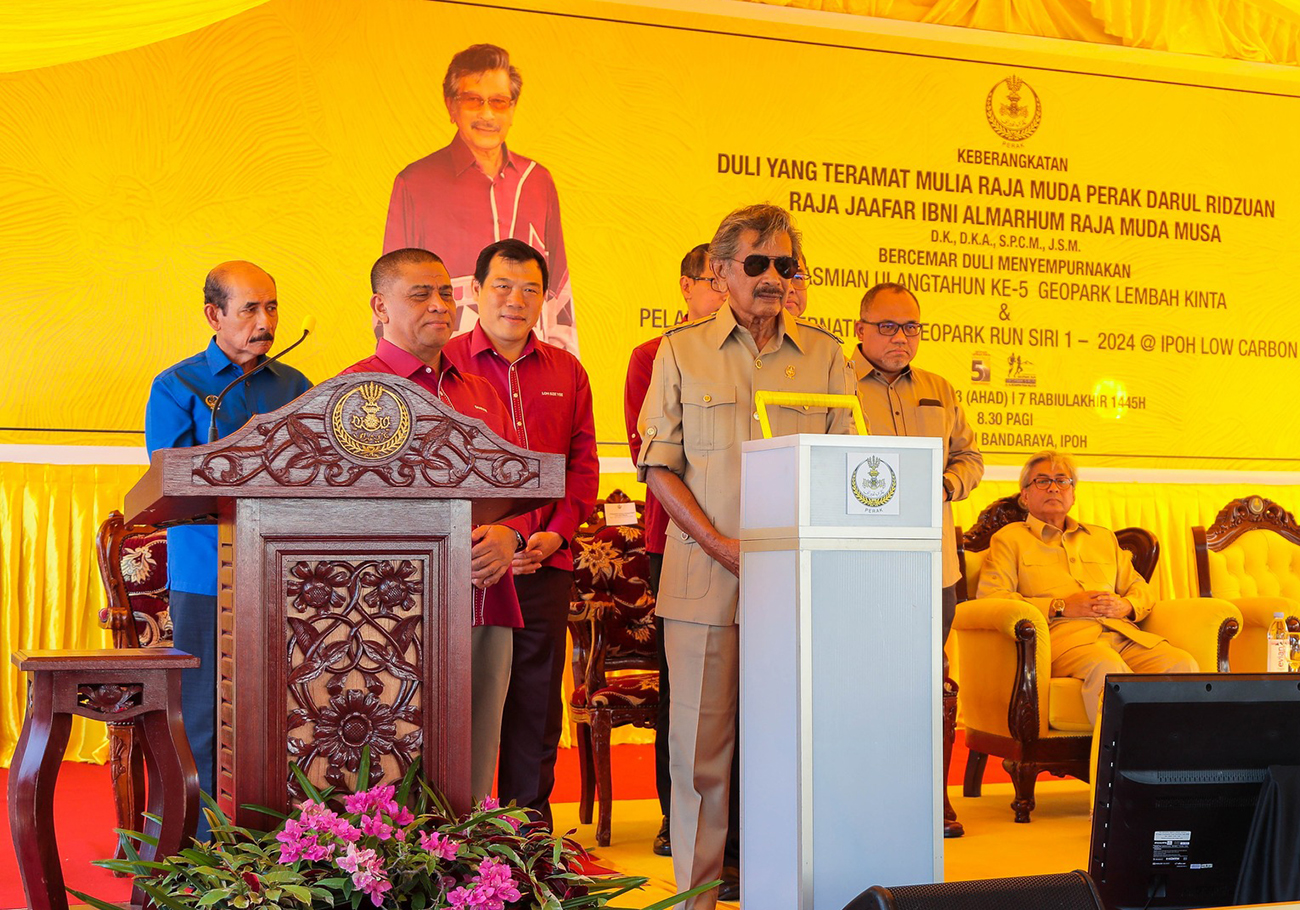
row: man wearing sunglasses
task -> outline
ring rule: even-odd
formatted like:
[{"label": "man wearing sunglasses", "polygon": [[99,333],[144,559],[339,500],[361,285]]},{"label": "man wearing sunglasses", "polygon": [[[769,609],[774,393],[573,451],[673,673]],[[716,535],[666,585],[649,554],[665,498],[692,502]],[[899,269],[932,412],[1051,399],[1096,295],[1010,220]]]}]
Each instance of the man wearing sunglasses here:
[{"label": "man wearing sunglasses", "polygon": [[[671,786],[668,757],[670,685],[663,645],[663,619],[655,617],[659,658],[659,698],[655,732],[655,764],[656,788],[663,818],[652,848],[657,855],[672,855],[669,828]],[[679,289],[684,301],[686,321],[694,321],[713,315],[727,300],[726,292],[721,290],[708,257],[708,243],[693,247],[680,262]],[[649,387],[654,360],[661,342],[661,336],[657,336],[636,347],[630,357],[625,384],[625,424],[633,463],[639,456],[643,441],[637,431],[637,421]],[[647,493],[645,505],[645,547],[649,562],[649,582],[652,594],[658,595],[668,517],[652,493]],[[728,836],[728,866],[739,867],[738,822]],[[738,896],[738,882],[723,881],[723,900],[734,890]],[[738,792],[732,795],[731,817],[738,821]]]},{"label": "man wearing sunglasses", "polygon": [[[723,877],[732,760],[735,747],[739,667],[737,614],[739,583],[740,446],[745,441],[762,437],[753,394],[759,390],[851,395],[852,379],[836,336],[792,316],[782,307],[797,269],[802,239],[784,208],[758,204],[731,212],[718,228],[709,249],[715,273],[729,293],[728,304],[711,317],[673,329],[662,337],[638,427],[642,441],[638,472],[670,516],[656,613],[664,619],[664,640],[673,694],[670,710],[671,842],[677,888],[682,891]],[[773,435],[855,432],[847,409],[775,407],[769,411]],[[719,895],[714,889],[684,904],[690,910],[710,910]]]},{"label": "man wearing sunglasses", "polygon": [[1025,521],[1008,524],[993,535],[980,575],[978,598],[1008,598],[1031,603],[1048,617],[1051,642],[1051,676],[1082,679],[1083,701],[1089,724],[1095,724],[1101,694],[1107,673],[1152,673],[1197,672],[1196,659],[1160,636],[1140,629],[1137,623],[1149,613],[1156,599],[1149,585],[1133,567],[1131,554],[1120,547],[1113,532],[1097,525],[1080,523],[1068,515],[1074,503],[1078,476],[1072,458],[1046,449],[1029,459],[1020,473],[1020,502],[1029,514]]},{"label": "man wearing sunglasses", "polygon": [[470,330],[477,320],[477,303],[470,289],[478,252],[490,243],[507,238],[521,239],[545,255],[551,282],[536,330],[541,339],[577,355],[577,339],[570,282],[555,183],[545,167],[506,148],[506,141],[521,94],[522,78],[504,48],[479,43],[454,55],[442,85],[445,107],[458,132],[445,147],[407,166],[395,179],[388,210],[383,252],[406,248],[436,249],[452,274],[457,310],[456,333]]}]

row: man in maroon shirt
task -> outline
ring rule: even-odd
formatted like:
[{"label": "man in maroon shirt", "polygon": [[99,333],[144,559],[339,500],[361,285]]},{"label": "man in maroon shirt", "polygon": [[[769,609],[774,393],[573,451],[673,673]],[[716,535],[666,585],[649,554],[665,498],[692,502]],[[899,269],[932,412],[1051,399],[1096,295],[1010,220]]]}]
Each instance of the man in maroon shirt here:
[{"label": "man in maroon shirt", "polygon": [[[403,249],[384,254],[371,268],[372,312],[385,330],[374,355],[346,368],[342,373],[377,372],[407,377],[461,413],[484,421],[488,428],[508,442],[517,443],[507,410],[492,386],[478,376],[461,372],[443,350],[451,335],[454,307],[451,278],[440,258],[423,249]],[[519,603],[510,569],[515,552],[522,549],[533,524],[527,516],[498,524],[477,526],[472,530],[471,577],[475,589],[471,649],[472,655],[471,792],[476,801],[491,794],[501,727],[501,713],[508,685],[513,641],[512,629],[523,626]]]},{"label": "man in maroon shirt", "polygon": [[[659,659],[659,699],[655,739],[656,787],[663,817],[660,829],[654,840],[653,851],[659,855],[671,855],[669,816],[671,785],[668,759],[669,703],[670,695],[668,669],[663,647],[663,621],[656,618]],[[708,256],[708,243],[693,247],[682,260],[679,283],[686,310],[686,321],[694,321],[715,313],[727,300],[726,290],[719,290]],[[625,424],[633,464],[639,456],[642,441],[637,429],[637,421],[650,382],[654,360],[662,338],[657,336],[634,348],[630,358],[625,384]],[[657,595],[663,559],[668,518],[658,500],[647,491],[644,510],[645,544],[650,570],[649,581],[652,593]],[[738,866],[738,825],[732,825],[737,837],[728,839],[728,847],[736,846],[735,855],[729,854],[725,865]],[[739,788],[737,784],[733,789],[737,818]]]},{"label": "man in maroon shirt", "polygon": [[510,685],[503,714],[498,779],[499,798],[535,809],[551,824],[549,797],[553,787],[556,752],[562,727],[561,686],[573,568],[569,544],[580,523],[590,514],[597,497],[599,476],[590,385],[585,370],[574,355],[536,338],[533,331],[541,314],[549,276],[545,256],[520,240],[506,239],[489,245],[479,254],[475,267],[473,289],[479,304],[479,320],[471,332],[453,338],[445,349],[461,368],[487,379],[507,404],[518,442],[532,450],[566,455],[566,489],[564,498],[532,514],[536,528],[512,563],[525,626],[515,631]]},{"label": "man in maroon shirt", "polygon": [[472,273],[478,251],[486,244],[513,236],[540,250],[547,262],[551,280],[537,328],[541,339],[577,354],[577,340],[572,297],[556,187],[548,170],[536,162],[509,150],[505,144],[522,88],[522,77],[504,48],[479,43],[453,56],[443,82],[443,102],[458,133],[447,146],[407,166],[395,179],[389,205],[383,250],[417,247],[438,250],[451,273],[458,311],[455,333],[469,330],[476,319],[476,302],[471,291]]}]

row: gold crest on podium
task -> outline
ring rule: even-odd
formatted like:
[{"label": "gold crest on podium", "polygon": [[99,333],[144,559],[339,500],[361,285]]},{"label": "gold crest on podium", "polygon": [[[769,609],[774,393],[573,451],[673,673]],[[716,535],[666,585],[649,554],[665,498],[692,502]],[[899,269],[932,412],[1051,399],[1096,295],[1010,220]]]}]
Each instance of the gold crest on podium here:
[{"label": "gold crest on podium", "polygon": [[331,410],[330,424],[333,436],[343,450],[356,458],[371,461],[379,461],[390,457],[402,449],[411,436],[411,418],[409,408],[402,396],[381,383],[369,381],[350,388],[337,398]]}]

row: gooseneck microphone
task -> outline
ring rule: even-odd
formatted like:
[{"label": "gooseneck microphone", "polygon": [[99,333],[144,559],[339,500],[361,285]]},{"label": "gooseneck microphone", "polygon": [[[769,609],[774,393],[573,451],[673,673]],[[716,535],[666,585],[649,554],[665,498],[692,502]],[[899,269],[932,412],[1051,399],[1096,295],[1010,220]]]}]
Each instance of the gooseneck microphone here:
[{"label": "gooseneck microphone", "polygon": [[237,385],[250,379],[253,375],[277,361],[301,344],[314,329],[316,320],[314,316],[306,316],[302,322],[301,335],[299,339],[279,353],[262,361],[257,367],[235,379],[222,390],[211,407],[212,414],[208,434],[208,443],[216,442],[218,438],[217,415],[222,402],[227,394]]}]

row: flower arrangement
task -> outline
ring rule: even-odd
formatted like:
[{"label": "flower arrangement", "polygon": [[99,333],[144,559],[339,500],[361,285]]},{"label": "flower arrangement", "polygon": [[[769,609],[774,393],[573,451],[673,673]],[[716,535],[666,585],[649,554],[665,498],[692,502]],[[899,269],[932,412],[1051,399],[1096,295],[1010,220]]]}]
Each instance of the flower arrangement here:
[{"label": "flower arrangement", "polygon": [[[125,830],[127,858],[96,861],[109,870],[132,874],[157,907],[178,910],[221,908],[287,910],[369,906],[405,910],[507,910],[511,908],[582,910],[612,906],[608,902],[643,886],[645,877],[590,877],[579,870],[580,847],[568,838],[556,836],[526,810],[500,806],[490,798],[459,819],[411,766],[399,784],[369,786],[369,754],[365,752],[358,774],[357,792],[338,800],[311,784],[297,765],[290,766],[306,798],[274,831],[260,832],[233,825],[207,793],[203,795],[214,838],[155,862],[143,861],[131,842],[157,844],[150,836]],[[643,908],[663,910],[717,883],[713,883]],[[119,906],[70,889],[70,893],[99,910],[120,910]]]}]

